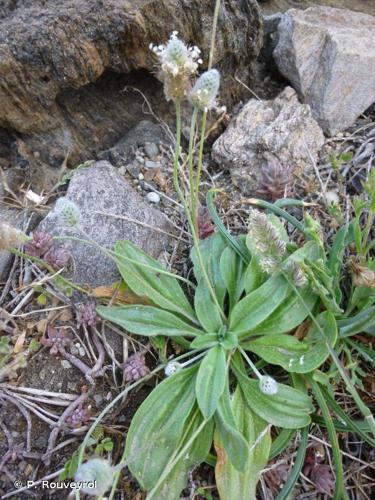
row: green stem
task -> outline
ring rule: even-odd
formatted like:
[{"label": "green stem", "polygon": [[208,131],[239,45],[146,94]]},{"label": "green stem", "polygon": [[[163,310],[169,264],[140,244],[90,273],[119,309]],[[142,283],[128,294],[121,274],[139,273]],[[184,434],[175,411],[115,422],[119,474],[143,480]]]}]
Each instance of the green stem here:
[{"label": "green stem", "polygon": [[335,474],[336,478],[335,485],[334,500],[340,500],[349,498],[345,490],[344,483],[343,469],[339,445],[335,428],[325,399],[318,384],[311,375],[306,376],[312,389],[325,421],[330,441],[331,442],[335,468]]},{"label": "green stem", "polygon": [[178,100],[176,103],[176,147],[173,170],[173,180],[175,189],[183,205],[185,212],[191,231],[194,245],[195,246],[199,264],[204,278],[213,301],[220,313],[220,314],[224,321],[227,319],[219,303],[205,268],[199,245],[199,241],[187,202],[180,187],[178,179],[178,169],[180,153],[181,135],[181,105]]},{"label": "green stem", "polygon": [[194,204],[192,211],[194,226],[197,233],[198,229],[197,225],[198,221],[199,197],[199,190],[201,174],[203,161],[203,152],[205,139],[205,135],[207,120],[207,111],[203,111],[202,115],[200,143],[199,148],[198,157],[197,172],[195,185]]},{"label": "green stem", "polygon": [[198,107],[194,106],[193,112],[191,120],[189,141],[188,158],[189,181],[190,197],[190,207],[192,214],[194,214],[195,200],[194,195],[195,197],[194,182],[193,164],[194,152],[194,143],[196,120],[197,122]]},{"label": "green stem", "polygon": [[311,312],[297,288],[289,278],[287,274],[283,273],[285,278],[296,294],[319,332],[324,341],[332,359],[336,366],[348,390],[352,396],[356,404],[368,423],[372,433],[375,438],[375,420],[370,410],[363,402],[339,359],[336,352],[327,340],[324,332],[315,317]]},{"label": "green stem", "polygon": [[210,47],[208,69],[212,69],[211,68],[213,64],[213,58],[215,45],[215,41],[217,28],[217,24],[219,12],[220,8],[221,0],[216,0],[215,8],[214,11],[212,29]]},{"label": "green stem", "polygon": [[239,346],[239,350],[243,356],[246,360],[249,365],[259,379],[262,379],[263,376],[262,375],[259,371],[255,365],[248,356],[244,349]]}]

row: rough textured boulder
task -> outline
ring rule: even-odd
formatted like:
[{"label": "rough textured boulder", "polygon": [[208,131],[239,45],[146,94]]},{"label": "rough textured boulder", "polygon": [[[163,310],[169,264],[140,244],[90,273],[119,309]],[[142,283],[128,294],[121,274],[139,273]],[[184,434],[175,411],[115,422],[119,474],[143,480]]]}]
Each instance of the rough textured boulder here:
[{"label": "rough textured boulder", "polygon": [[246,194],[254,194],[259,187],[260,174],[262,167],[268,163],[272,157],[278,160],[281,164],[294,170],[312,168],[311,158],[316,159],[317,153],[324,143],[324,138],[322,130],[312,116],[309,105],[300,104],[296,93],[291,87],[287,87],[275,100],[261,101],[252,98],[231,122],[226,130],[216,141],[213,146],[213,158],[219,164],[229,169],[234,183]]},{"label": "rough textured boulder", "polygon": [[[55,209],[51,211],[39,226],[39,230],[45,231],[57,236],[72,236],[85,239],[85,234],[98,244],[106,248],[112,249],[117,240],[129,239],[151,255],[157,258],[164,249],[168,243],[168,238],[162,234],[142,225],[142,223],[152,227],[168,230],[168,224],[164,216],[157,210],[150,206],[119,173],[108,161],[101,161],[77,172],[70,182],[66,197],[76,203],[80,209],[81,217],[80,228],[66,226],[58,215]],[[58,244],[69,251],[73,258],[73,270],[71,277],[74,282],[81,285],[88,285],[93,287],[112,283],[120,278],[115,263],[94,246],[70,240],[63,240]],[[108,213],[119,216],[118,218],[102,215]],[[126,218],[141,222],[138,224],[125,219]]]},{"label": "rough textured boulder", "polygon": [[314,116],[319,122],[327,134],[332,135],[350,126],[362,112],[366,110],[375,100],[375,17],[348,10],[316,6],[303,11],[292,8],[286,13],[278,26],[278,43],[274,51],[274,57],[280,71],[292,84],[304,102],[310,104]]},{"label": "rough textured boulder", "polygon": [[[136,87],[145,95],[158,115],[165,116],[169,109],[162,96],[161,86],[154,76],[155,58],[149,48],[150,42],[164,43],[174,29],[188,42],[199,45],[203,51],[204,67],[208,59],[214,2],[209,0],[45,0],[5,1],[0,10],[0,166],[7,167],[22,162],[25,170],[39,171],[41,180],[45,177],[41,166],[59,167],[67,156],[70,164],[75,165],[114,145],[125,132],[144,118],[145,105],[142,95],[133,91],[122,92],[125,86]],[[261,17],[256,0],[228,0],[223,2],[218,24],[214,63],[224,75],[221,95],[223,103],[230,106],[245,89],[232,78],[234,73],[244,82],[250,80],[262,40]]]}]

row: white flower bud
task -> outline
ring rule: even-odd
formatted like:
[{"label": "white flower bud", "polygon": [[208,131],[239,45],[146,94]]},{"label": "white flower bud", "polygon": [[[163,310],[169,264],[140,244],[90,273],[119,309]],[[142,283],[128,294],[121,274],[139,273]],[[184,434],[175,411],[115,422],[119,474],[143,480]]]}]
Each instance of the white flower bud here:
[{"label": "white flower bud", "polygon": [[262,377],[259,382],[259,386],[260,390],[263,394],[270,395],[275,395],[278,391],[278,384],[272,377],[268,376],[262,376]]},{"label": "white flower bud", "polygon": [[195,84],[191,92],[190,96],[193,104],[201,109],[206,111],[214,107],[216,103],[216,99],[218,92],[220,84],[220,73],[215,69],[211,69],[202,74],[198,79]]},{"label": "white flower bud", "polygon": [[182,368],[182,365],[180,363],[176,362],[171,362],[167,364],[164,371],[165,371],[165,375],[168,377],[172,375],[178,371]]},{"label": "white flower bud", "polygon": [[74,477],[75,481],[78,483],[88,483],[79,491],[94,496],[102,496],[111,486],[113,481],[113,477],[116,470],[107,460],[99,458],[94,458],[80,465]]},{"label": "white flower bud", "polygon": [[66,198],[60,198],[55,205],[55,209],[59,217],[63,220],[66,225],[72,226],[76,226],[79,224],[81,216],[80,210],[76,203]]}]

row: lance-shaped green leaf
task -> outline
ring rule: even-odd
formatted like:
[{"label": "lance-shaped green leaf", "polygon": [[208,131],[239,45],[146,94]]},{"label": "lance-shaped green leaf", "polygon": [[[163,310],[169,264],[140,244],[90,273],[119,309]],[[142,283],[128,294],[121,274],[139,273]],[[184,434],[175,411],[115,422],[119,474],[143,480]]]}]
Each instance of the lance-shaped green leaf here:
[{"label": "lance-shaped green leaf", "polygon": [[334,316],[328,311],[321,313],[316,319],[324,332],[324,339],[314,322],[310,327],[307,334],[302,342],[289,335],[264,336],[247,342],[243,344],[244,348],[253,352],[269,363],[279,365],[289,372],[296,373],[307,373],[312,371],[319,367],[329,357],[329,351],[327,345],[327,341],[333,347],[337,339],[337,326]]},{"label": "lance-shaped green leaf", "polygon": [[[128,241],[119,241],[115,246],[117,266],[124,280],[134,293],[141,296],[145,296],[160,307],[164,309],[178,313],[194,322],[197,321],[194,311],[181,288],[176,278],[160,273],[160,271],[166,271],[159,262],[148,255],[135,245]],[[128,259],[139,262],[139,265],[129,261]],[[144,265],[150,267],[145,269]]]},{"label": "lance-shaped green leaf", "polygon": [[246,442],[247,456],[243,471],[238,471],[231,461],[221,436],[218,430],[215,432],[214,443],[218,458],[216,463],[215,474],[216,482],[219,493],[221,499],[252,500],[256,500],[256,488],[261,472],[267,464],[269,456],[271,443],[270,430],[267,430],[267,424],[249,409],[239,387],[237,387],[234,396],[232,405],[235,422]]},{"label": "lance-shaped green leaf", "polygon": [[231,311],[240,298],[244,290],[244,276],[243,269],[244,265],[240,256],[231,247],[227,247],[223,252],[220,259],[220,271],[228,292],[229,298],[230,311]]},{"label": "lance-shaped green leaf", "polygon": [[233,361],[232,366],[244,395],[245,400],[250,409],[263,419],[276,426],[289,429],[295,429],[303,427],[310,423],[309,413],[313,412],[313,407],[310,398],[302,392],[284,384],[278,383],[278,393],[271,395],[262,393],[259,387],[259,381],[249,378],[246,373],[243,367],[242,362],[237,356]]},{"label": "lance-shaped green leaf", "polygon": [[[179,500],[181,497],[181,492],[186,486],[190,469],[199,465],[205,460],[210,450],[212,444],[214,423],[212,418],[203,428],[195,439],[190,447],[173,468],[161,485],[155,492],[153,496],[155,499],[172,500]],[[186,422],[182,438],[176,450],[176,454],[185,446],[203,422],[203,418],[196,404]]]},{"label": "lance-shaped green leaf", "polygon": [[348,337],[364,331],[371,330],[371,328],[375,327],[375,306],[374,306],[362,311],[355,316],[348,318],[343,319],[337,321],[339,328],[340,334],[340,338]]},{"label": "lance-shaped green leaf", "polygon": [[257,258],[254,255],[251,260],[244,273],[244,285],[246,293],[248,294],[253,291],[264,283],[268,277],[266,273],[262,271]]},{"label": "lance-shaped green leaf", "polygon": [[246,336],[249,332],[255,330],[256,327],[270,316],[284,300],[287,294],[290,289],[288,283],[282,275],[278,274],[268,279],[264,284],[240,300],[233,310],[230,320],[230,331],[242,337]]},{"label": "lance-shaped green leaf", "polygon": [[250,334],[265,335],[271,335],[289,332],[298,326],[305,320],[308,315],[308,311],[312,311],[317,301],[318,297],[307,285],[299,292],[304,302],[304,304],[294,291],[291,291],[277,309],[264,321],[253,330]]},{"label": "lance-shaped green leaf", "polygon": [[195,383],[197,368],[193,367],[179,371],[162,382],[154,389],[138,409],[132,420],[127,436],[125,453],[129,469],[144,490],[149,491],[156,485],[159,478],[175,451],[182,438],[186,423],[195,402]]},{"label": "lance-shaped green leaf", "polygon": [[220,346],[213,346],[208,352],[202,360],[199,369],[196,382],[196,395],[199,407],[204,417],[209,418],[213,415],[217,408],[219,400],[224,390],[227,373],[225,354],[223,348]]},{"label": "lance-shaped green leaf", "polygon": [[[218,233],[216,233],[203,240],[200,240],[199,244],[204,266],[213,289],[220,305],[223,306],[225,294],[226,294],[226,286],[220,272],[220,261],[221,255],[227,245],[227,244],[223,237]],[[203,282],[205,287],[206,286],[197,254],[196,250],[193,246],[191,253],[191,257],[194,267],[194,273],[198,283]]]},{"label": "lance-shaped green leaf", "polygon": [[246,441],[239,430],[237,424],[232,408],[233,403],[231,402],[229,389],[227,380],[223,394],[220,399],[218,405],[215,415],[216,431],[229,460],[235,469],[239,471],[243,471],[247,460],[248,450],[248,446]]},{"label": "lance-shaped green leaf", "polygon": [[181,319],[172,313],[153,306],[139,305],[125,305],[123,306],[115,306],[111,307],[101,306],[97,307],[97,311],[101,317],[110,321],[122,327],[131,333],[147,336],[154,336],[158,335],[169,336],[184,336],[193,337],[204,334],[204,332],[194,327]]},{"label": "lance-shaped green leaf", "polygon": [[207,332],[215,332],[219,330],[222,325],[222,320],[219,308],[217,306],[214,302],[207,286],[204,281],[200,281],[197,286],[195,293],[194,302],[195,306],[195,310],[199,321],[203,327]]}]

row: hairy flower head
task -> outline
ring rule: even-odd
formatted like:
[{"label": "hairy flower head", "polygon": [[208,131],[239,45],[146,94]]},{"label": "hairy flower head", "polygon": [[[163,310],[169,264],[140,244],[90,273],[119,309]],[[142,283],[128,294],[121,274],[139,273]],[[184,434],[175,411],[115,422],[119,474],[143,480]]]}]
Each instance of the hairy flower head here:
[{"label": "hairy flower head", "polygon": [[194,105],[205,111],[214,108],[216,105],[216,100],[219,89],[220,83],[220,73],[215,69],[210,69],[202,74],[198,79],[195,84],[190,94],[190,98]]},{"label": "hairy flower head", "polygon": [[264,271],[270,274],[277,270],[283,258],[286,251],[286,242],[282,239],[278,230],[271,222],[265,214],[255,209],[250,210],[248,230],[248,240],[253,252],[259,256],[259,261],[260,265]]},{"label": "hairy flower head", "polygon": [[375,272],[368,267],[357,264],[353,266],[353,281],[354,285],[362,287],[371,288],[375,287]]},{"label": "hairy flower head", "polygon": [[307,284],[308,280],[304,272],[299,263],[293,260],[288,260],[288,261],[285,265],[285,271],[290,275],[291,279],[295,285],[295,286],[299,287],[303,287]]},{"label": "hairy flower head", "polygon": [[168,377],[172,375],[178,371],[182,368],[182,365],[180,363],[176,362],[171,362],[167,364],[164,370],[166,376]]},{"label": "hairy flower head", "polygon": [[259,385],[260,391],[264,394],[269,395],[273,395],[277,394],[278,390],[278,384],[272,377],[268,376],[262,376],[260,380],[259,381]]},{"label": "hairy flower head", "polygon": [[167,99],[180,100],[186,96],[190,88],[190,79],[196,73],[198,66],[202,61],[200,58],[200,49],[196,46],[189,47],[181,40],[177,37],[178,32],[174,31],[170,37],[169,41],[164,45],[156,45],[151,43],[149,47],[156,55],[159,59],[161,71],[160,77],[164,83],[164,89]]},{"label": "hairy flower head", "polygon": [[55,209],[58,215],[65,224],[73,227],[78,225],[80,221],[81,215],[80,210],[77,204],[65,197],[59,199],[55,205]]},{"label": "hairy flower head", "polygon": [[0,250],[5,250],[18,247],[24,243],[30,239],[23,231],[16,229],[16,228],[5,223],[0,223]]}]

